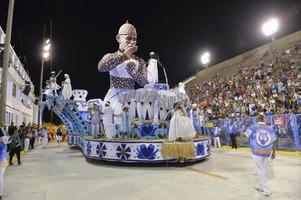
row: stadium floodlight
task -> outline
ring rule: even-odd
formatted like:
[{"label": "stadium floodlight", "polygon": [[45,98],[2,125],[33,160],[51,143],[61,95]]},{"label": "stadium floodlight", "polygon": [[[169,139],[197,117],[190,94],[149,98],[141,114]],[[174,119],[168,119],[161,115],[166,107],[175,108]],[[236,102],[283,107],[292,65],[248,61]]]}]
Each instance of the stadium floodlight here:
[{"label": "stadium floodlight", "polygon": [[46,39],[45,44],[50,44],[50,39]]},{"label": "stadium floodlight", "polygon": [[202,54],[201,57],[201,61],[203,65],[207,65],[210,61],[210,53],[208,52],[206,52]]},{"label": "stadium floodlight", "polygon": [[45,44],[43,49],[45,52],[50,50],[51,44],[49,43],[47,44]]},{"label": "stadium floodlight", "polygon": [[267,36],[272,36],[278,31],[279,25],[279,21],[275,18],[273,18],[269,20],[262,25],[262,32]]},{"label": "stadium floodlight", "polygon": [[49,52],[43,52],[43,57],[44,59],[48,59],[48,58],[50,54]]}]

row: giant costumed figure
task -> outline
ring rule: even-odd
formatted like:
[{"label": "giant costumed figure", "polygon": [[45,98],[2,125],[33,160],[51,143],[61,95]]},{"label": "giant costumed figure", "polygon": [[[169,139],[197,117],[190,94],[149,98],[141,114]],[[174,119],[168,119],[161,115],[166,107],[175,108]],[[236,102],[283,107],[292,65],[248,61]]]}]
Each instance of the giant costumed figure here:
[{"label": "giant costumed figure", "polygon": [[98,65],[98,70],[101,72],[109,72],[110,76],[110,88],[105,97],[103,102],[110,101],[111,105],[114,109],[114,114],[119,114],[122,110],[121,111],[122,105],[118,101],[117,96],[119,93],[134,89],[135,82],[142,86],[148,84],[147,75],[147,71],[144,60],[133,54],[138,50],[137,41],[137,34],[136,29],[131,23],[126,22],[119,29],[116,39],[119,44],[119,50],[114,53],[109,53],[104,56],[100,61]]}]

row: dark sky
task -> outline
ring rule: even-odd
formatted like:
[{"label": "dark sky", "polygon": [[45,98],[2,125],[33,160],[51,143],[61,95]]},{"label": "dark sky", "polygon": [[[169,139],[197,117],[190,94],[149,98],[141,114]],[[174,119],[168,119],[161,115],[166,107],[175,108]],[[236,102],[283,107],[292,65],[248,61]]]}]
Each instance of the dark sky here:
[{"label": "dark sky", "polygon": [[[286,35],[301,29],[301,1],[285,0],[271,0],[207,1],[138,1],[134,0],[128,1],[72,0],[15,0],[12,40],[12,45],[31,76],[36,88],[36,94],[38,91],[41,61],[41,49],[43,38],[43,26],[47,23],[47,36],[50,36],[49,25],[51,18],[53,22],[53,69],[57,71],[61,69],[70,75],[74,89],[85,89],[89,91],[88,99],[95,98],[103,98],[109,87],[109,74],[97,72],[97,63],[104,54],[116,51],[118,47],[115,37],[120,26],[128,19],[136,28],[138,32],[138,42],[139,50],[136,54],[147,61],[150,50],[160,53],[161,63],[165,64],[171,87],[192,74],[200,67],[199,56],[203,50],[209,50],[212,54],[212,65],[261,45],[269,41],[261,32],[261,25],[267,19],[273,16],[279,18],[281,25],[277,37]],[[0,5],[0,24],[5,31],[8,5],[8,0],[1,0]],[[45,79],[50,76],[50,66],[49,61],[45,67]],[[58,82],[60,84],[64,76],[60,76]]]}]

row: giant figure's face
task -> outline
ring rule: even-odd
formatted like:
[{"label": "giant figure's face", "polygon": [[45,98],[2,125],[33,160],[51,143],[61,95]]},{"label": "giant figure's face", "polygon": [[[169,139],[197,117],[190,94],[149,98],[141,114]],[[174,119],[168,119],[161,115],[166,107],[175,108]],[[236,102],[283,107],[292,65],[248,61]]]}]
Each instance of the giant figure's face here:
[{"label": "giant figure's face", "polygon": [[122,52],[123,51],[128,48],[131,47],[132,47],[136,46],[137,42],[137,35],[133,34],[121,34],[123,35],[118,35],[119,39],[118,40],[119,44],[119,48]]},{"label": "giant figure's face", "polygon": [[116,37],[117,40],[119,44],[119,50],[123,51],[128,48],[136,46],[137,42],[137,35],[136,28],[131,24],[127,22],[121,26]]}]

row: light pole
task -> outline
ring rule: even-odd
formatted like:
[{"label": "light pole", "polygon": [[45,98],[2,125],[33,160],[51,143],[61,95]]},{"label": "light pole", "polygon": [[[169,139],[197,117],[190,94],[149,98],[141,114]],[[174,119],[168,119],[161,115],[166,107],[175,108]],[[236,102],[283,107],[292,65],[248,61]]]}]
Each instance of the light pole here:
[{"label": "light pole", "polygon": [[41,67],[40,80],[39,97],[39,101],[38,124],[39,129],[42,122],[42,111],[40,105],[41,101],[42,103],[43,93],[43,89],[42,87],[43,83],[44,65],[45,61],[48,60],[48,59],[50,55],[51,43],[50,39],[46,39],[48,40],[44,40],[43,48],[42,59]]},{"label": "light pole", "polygon": [[276,48],[275,47],[275,33],[278,31],[279,27],[279,21],[275,18],[271,18],[262,25],[262,32],[267,36],[271,36],[272,40],[272,49]]},{"label": "light pole", "polygon": [[5,45],[4,56],[2,74],[1,92],[0,103],[0,122],[5,123],[6,102],[7,94],[7,81],[8,77],[9,59],[10,50],[11,36],[12,26],[13,16],[14,4],[14,0],[10,0],[9,3],[8,15],[7,20],[6,34],[5,41]]},{"label": "light pole", "polygon": [[204,52],[201,56],[201,63],[204,64],[202,65],[206,67],[206,72],[208,75],[208,64],[210,61],[210,53],[208,52]]}]

